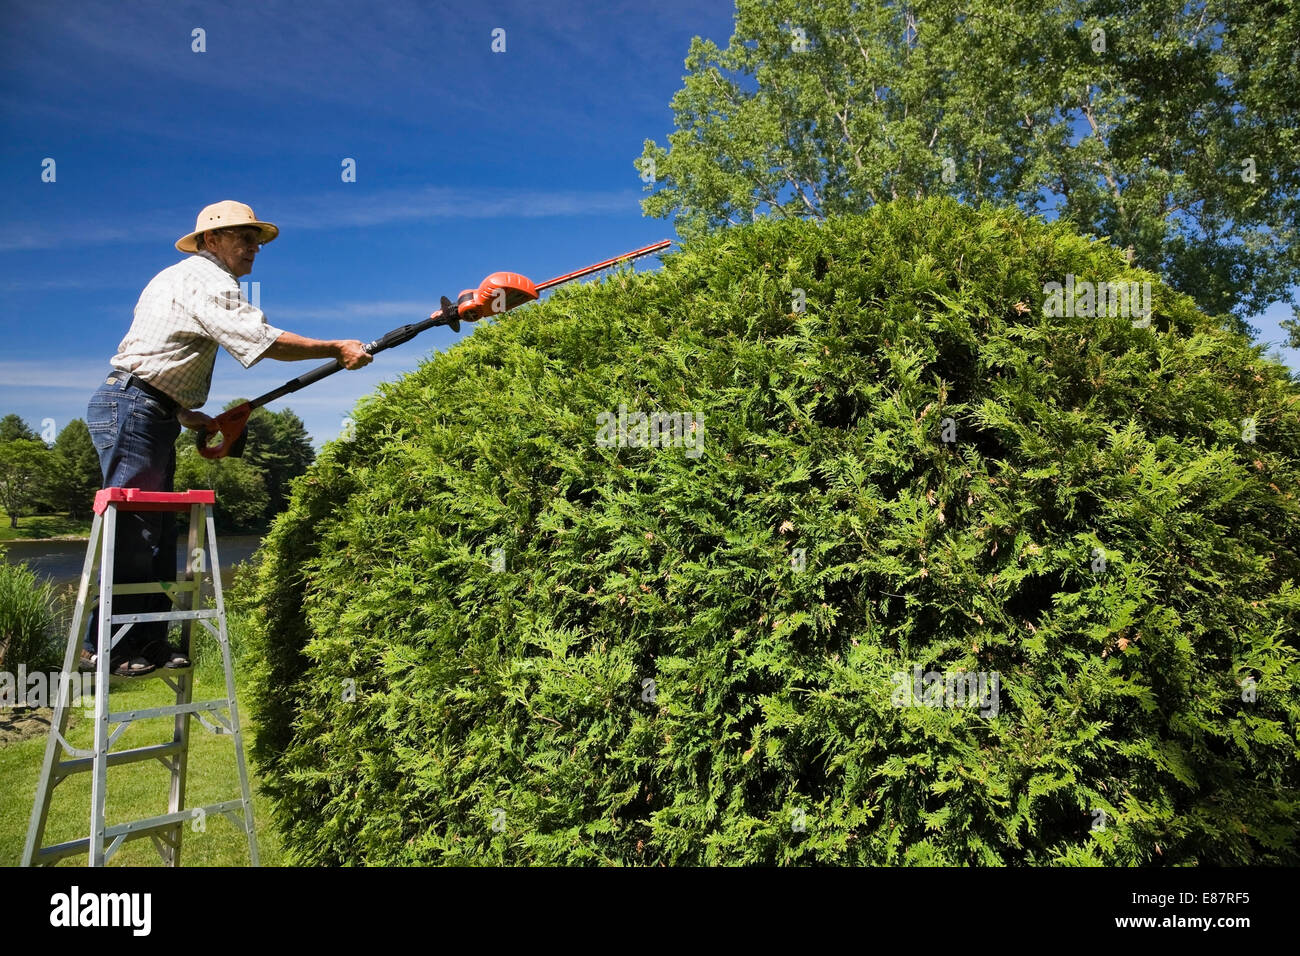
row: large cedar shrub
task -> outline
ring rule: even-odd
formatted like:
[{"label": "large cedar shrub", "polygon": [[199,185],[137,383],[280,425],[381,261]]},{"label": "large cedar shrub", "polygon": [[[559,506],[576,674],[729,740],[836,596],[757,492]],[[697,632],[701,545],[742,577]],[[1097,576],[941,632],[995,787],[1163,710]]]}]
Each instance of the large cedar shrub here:
[{"label": "large cedar shrub", "polygon": [[[265,543],[257,580],[256,754],[290,853],[302,863],[1297,864],[1297,626],[1300,622],[1300,389],[1284,368],[1102,242],[1012,211],[929,200],[877,206],[866,215],[820,223],[769,220],[715,235],[666,258],[658,273],[623,273],[505,315],[389,386],[357,411],[355,437],[326,446]],[[1125,316],[1045,316],[1045,282],[1152,281],[1154,314],[1148,328]],[[627,409],[702,414],[702,455],[677,447],[601,447],[597,415]],[[897,706],[898,680],[915,669],[999,678],[1000,706]]]}]

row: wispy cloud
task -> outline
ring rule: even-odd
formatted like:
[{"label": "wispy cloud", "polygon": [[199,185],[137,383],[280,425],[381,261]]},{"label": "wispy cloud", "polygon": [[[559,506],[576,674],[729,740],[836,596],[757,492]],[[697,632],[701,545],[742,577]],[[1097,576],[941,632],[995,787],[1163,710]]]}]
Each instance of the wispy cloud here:
[{"label": "wispy cloud", "polygon": [[0,293],[55,291],[75,289],[107,289],[132,288],[129,284],[120,280],[98,279],[90,279],[74,277],[40,280],[34,279],[22,279],[0,282]]},{"label": "wispy cloud", "polygon": [[319,307],[278,307],[268,310],[268,318],[275,324],[284,320],[392,318],[403,319],[407,322],[423,321],[436,307],[436,303],[405,301],[371,301]]},{"label": "wispy cloud", "polygon": [[29,359],[10,359],[0,360],[0,388],[46,389],[50,390],[75,389],[86,393],[87,397],[97,386],[109,368],[109,360],[59,359],[33,358]]},{"label": "wispy cloud", "polygon": [[340,196],[337,192],[284,200],[281,205],[285,226],[310,229],[346,226],[368,226],[439,219],[541,218],[555,216],[580,216],[635,211],[642,196],[635,190],[595,192],[529,190],[464,190],[440,187],[418,187],[410,189],[393,189],[353,196]]},{"label": "wispy cloud", "polygon": [[175,226],[163,226],[163,215],[141,217],[127,227],[120,218],[112,225],[89,222],[54,224],[41,226],[9,224],[0,228],[0,252],[22,251],[117,243],[163,240],[170,237],[173,242],[185,233],[176,231]]},{"label": "wispy cloud", "polygon": [[[527,190],[466,190],[441,187],[418,187],[410,189],[387,189],[367,193],[339,192],[284,198],[270,204],[260,202],[254,207],[258,215],[276,223],[283,230],[313,230],[346,227],[369,227],[443,219],[483,220],[624,214],[637,211],[642,194],[635,190],[598,192]],[[172,209],[117,215],[109,222],[67,222],[44,225],[11,223],[0,227],[0,252],[102,244],[176,239],[188,231],[198,209]]]},{"label": "wispy cloud", "polygon": [[[104,111],[97,73],[66,70],[68,61],[97,65],[107,60],[123,72],[123,82],[155,89],[194,85],[206,95],[238,96],[255,104],[294,102],[363,113],[379,123],[413,127],[425,122],[409,105],[413,102],[436,103],[440,112],[482,110],[486,56],[493,72],[513,77],[526,119],[554,129],[589,127],[588,117],[575,115],[564,97],[542,91],[581,88],[608,108],[661,109],[662,93],[636,85],[605,88],[588,80],[630,68],[639,76],[652,76],[686,54],[685,31],[644,29],[651,23],[700,22],[697,0],[663,0],[651,8],[632,0],[620,0],[589,11],[572,4],[558,21],[549,9],[526,3],[496,3],[478,10],[436,0],[390,0],[359,18],[352,0],[315,0],[307,13],[298,0],[265,0],[237,8],[208,4],[123,4],[110,0],[81,0],[73,17],[56,5],[29,4],[5,26],[9,41],[0,40],[0,52],[30,77],[77,86],[76,107],[62,110],[35,84],[11,104],[21,114],[99,127],[107,126],[180,141],[207,142],[205,132],[187,124],[171,124],[130,111]],[[508,33],[507,53],[491,55],[492,29]],[[191,29],[203,27],[208,51],[199,55],[191,47]],[[230,69],[227,59],[232,41],[239,45],[240,61],[260,68]],[[706,18],[714,27],[727,23],[725,6]],[[518,73],[524,58],[510,59],[514,50],[526,52],[529,73]],[[458,50],[458,61],[438,54]]]},{"label": "wispy cloud", "polygon": [[[453,71],[430,71],[426,36],[436,36],[457,11],[429,0],[398,0],[360,19],[349,0],[315,0],[309,13],[296,0],[265,0],[240,11],[218,5],[150,4],[124,5],[112,0],[82,0],[75,16],[32,4],[16,36],[54,38],[58,41],[34,53],[13,43],[5,45],[33,74],[63,74],[67,56],[92,59],[107,57],[140,82],[198,84],[204,91],[242,94],[272,100],[294,94],[311,100],[359,106],[354,83],[362,78],[426,77],[425,84],[456,75]],[[229,69],[223,55],[232,41],[237,42],[243,63],[263,63],[263,69]],[[206,50],[200,55],[192,48],[192,29],[204,29]],[[367,101],[364,108],[377,113],[398,112],[381,101]],[[442,99],[454,95],[443,82],[435,90]],[[95,76],[80,80],[89,93],[95,92]],[[473,88],[463,76],[458,93],[467,95]]]},{"label": "wispy cloud", "polygon": [[[84,418],[90,396],[106,377],[108,361],[31,358],[0,361],[0,406],[6,411],[17,410],[30,422],[36,423],[47,417],[54,418],[59,429],[74,417]],[[334,436],[359,399],[376,391],[382,382],[393,382],[415,369],[428,352],[416,350],[405,354],[379,354],[371,364],[360,370],[340,371],[327,380],[281,398],[268,407],[273,411],[291,407],[302,417],[318,440]],[[224,352],[219,355],[205,409],[211,415],[233,399],[248,399],[267,392],[326,361],[316,360],[289,363],[264,360],[246,371]],[[439,343],[445,349],[450,341]]]}]

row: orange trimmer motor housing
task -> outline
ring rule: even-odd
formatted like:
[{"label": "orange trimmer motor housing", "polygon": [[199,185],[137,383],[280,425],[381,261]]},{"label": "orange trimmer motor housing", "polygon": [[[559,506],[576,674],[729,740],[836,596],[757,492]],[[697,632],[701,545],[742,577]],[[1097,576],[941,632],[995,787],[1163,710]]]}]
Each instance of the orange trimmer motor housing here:
[{"label": "orange trimmer motor housing", "polygon": [[458,313],[462,320],[471,321],[508,311],[529,301],[536,300],[539,294],[533,282],[521,274],[501,271],[493,273],[485,278],[477,289],[463,290],[458,297]]}]

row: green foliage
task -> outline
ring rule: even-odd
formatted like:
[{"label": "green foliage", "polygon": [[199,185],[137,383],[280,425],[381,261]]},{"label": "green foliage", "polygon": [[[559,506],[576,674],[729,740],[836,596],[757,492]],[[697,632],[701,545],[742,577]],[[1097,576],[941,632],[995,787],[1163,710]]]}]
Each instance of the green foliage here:
[{"label": "green foliage", "polygon": [[24,664],[29,672],[57,666],[61,642],[56,631],[55,614],[56,593],[52,585],[42,580],[22,562],[11,564],[0,558],[0,671],[16,673],[19,664]]},{"label": "green foliage", "polygon": [[0,418],[0,442],[8,442],[17,440],[38,441],[40,437],[19,415],[11,413]]},{"label": "green foliage", "polygon": [[[507,314],[393,384],[357,412],[355,437],[326,446],[265,541],[251,594],[257,758],[289,851],[303,864],[1180,864],[1297,863],[1300,589],[1300,388],[1253,344],[1099,243],[1008,208],[979,210],[931,197],[818,223],[769,220],[692,241],[657,273],[624,274]],[[1153,321],[1044,314],[1044,285],[1069,274],[1091,281],[1152,281]],[[677,447],[602,447],[597,415],[639,410],[703,414],[702,455]],[[897,706],[898,678],[916,669],[999,678],[997,713],[966,707]]]},{"label": "green foliage", "polygon": [[300,418],[289,408],[273,412],[263,408],[257,408],[251,413],[248,423],[248,436],[243,459],[262,473],[268,496],[264,517],[268,520],[283,510],[288,500],[291,480],[305,473],[314,459],[315,453],[304,425]]},{"label": "green foliage", "polygon": [[212,489],[215,493],[214,517],[219,532],[244,530],[255,527],[263,521],[267,506],[268,497],[262,473],[242,458],[225,458],[210,460],[201,457],[193,444],[178,446],[174,484],[175,489]]},{"label": "green foliage", "polygon": [[849,0],[737,0],[734,34],[725,49],[696,36],[686,57],[683,87],[671,100],[675,123],[666,147],[647,139],[635,164],[651,195],[642,202],[646,215],[672,218],[684,238],[764,214],[802,218],[852,214],[897,197],[948,195],[969,203],[1013,204],[1031,214],[1051,208],[1134,253],[1210,314],[1233,313],[1238,327],[1276,301],[1288,301],[1300,278],[1300,164],[1300,64],[1293,51],[1300,30],[1300,6],[1290,0],[1068,0],[1058,3],[1024,0],[974,6],[964,0],[912,0],[906,4]]},{"label": "green foliage", "polygon": [[54,458],[48,496],[55,511],[67,511],[74,519],[92,515],[94,496],[104,483],[101,464],[87,426],[82,419],[74,419],[58,433],[53,450]]},{"label": "green foliage", "polygon": [[[233,566],[233,573],[223,592],[227,609],[227,634],[230,645],[232,661],[242,685],[242,674],[248,664],[248,652],[250,645],[247,635],[249,629],[248,622],[247,595],[252,587],[252,579],[255,575],[254,565],[244,562]],[[195,635],[191,641],[191,658],[197,667],[216,676],[224,674],[221,649],[218,642],[206,635]],[[205,606],[215,609],[215,600],[210,594],[205,601]]]},{"label": "green foliage", "polygon": [[17,518],[31,511],[46,493],[54,472],[55,461],[48,447],[40,439],[15,438],[10,440],[0,440],[0,504],[10,516],[11,527],[17,528]]},{"label": "green foliage", "polygon": [[[248,434],[242,458],[227,458],[210,461],[196,454],[194,431],[183,430],[176,442],[177,464],[176,488],[212,488],[218,491],[216,513],[219,530],[243,530],[259,527],[267,523],[285,507],[293,480],[303,474],[314,460],[315,453],[301,419],[289,408],[273,412],[259,407],[253,411],[248,422]],[[227,499],[223,500],[222,490],[204,481],[223,482]],[[228,410],[246,400],[236,399],[227,403],[223,410]]]}]

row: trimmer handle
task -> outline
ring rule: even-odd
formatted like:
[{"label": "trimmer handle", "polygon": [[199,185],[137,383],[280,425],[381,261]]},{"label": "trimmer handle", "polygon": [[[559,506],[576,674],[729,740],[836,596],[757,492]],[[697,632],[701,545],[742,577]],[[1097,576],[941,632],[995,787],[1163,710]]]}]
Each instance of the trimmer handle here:
[{"label": "trimmer handle", "polygon": [[[672,242],[667,239],[538,284],[520,274],[511,272],[495,272],[485,278],[478,288],[461,291],[456,304],[441,296],[441,308],[424,321],[395,329],[366,345],[365,350],[372,355],[382,350],[406,342],[422,331],[437,325],[447,325],[459,333],[461,321],[471,322],[508,311],[527,302],[536,300],[542,291],[559,285],[667,248]],[[224,412],[213,420],[206,433],[201,429],[197,434],[198,450],[203,457],[210,459],[241,455],[247,435],[247,422],[252,411],[344,368],[341,362],[333,360],[267,393]]]}]

